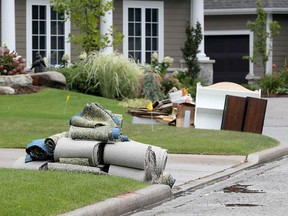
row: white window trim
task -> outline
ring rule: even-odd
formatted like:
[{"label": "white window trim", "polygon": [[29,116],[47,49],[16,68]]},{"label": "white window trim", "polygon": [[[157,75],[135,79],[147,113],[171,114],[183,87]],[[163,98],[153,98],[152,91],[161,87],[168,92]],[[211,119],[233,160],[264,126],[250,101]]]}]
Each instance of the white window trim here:
[{"label": "white window trim", "polygon": [[[32,64],[32,39],[31,41],[32,35],[32,23],[31,25],[32,15],[31,6],[34,5],[44,5],[48,7],[52,6],[51,5],[49,0],[27,0],[26,5],[26,15],[27,13],[26,20],[26,66],[30,68]],[[71,56],[71,44],[69,40],[68,36],[71,31],[71,27],[70,20],[65,21],[65,53]],[[47,38],[46,44],[47,50],[47,58],[50,59],[50,49],[51,45],[50,38],[50,33]],[[47,20],[49,21],[51,20],[50,15],[50,13],[47,13]],[[47,33],[50,32],[50,25],[47,25]]]},{"label": "white window trim", "polygon": [[[124,0],[123,3],[123,32],[124,36],[123,43],[123,55],[127,57],[128,57],[128,39],[127,34],[128,36],[128,18],[127,20],[128,14],[128,8],[142,8],[140,9],[152,8],[159,9],[159,50],[158,57],[159,55],[159,60],[162,61],[164,57],[164,2],[154,1],[132,1]],[[142,53],[143,51],[143,46],[145,49],[145,39],[146,38],[142,37]],[[145,55],[142,55],[141,59],[142,57],[141,63],[145,63]],[[145,29],[143,25],[142,29]],[[141,23],[144,25],[146,23]]]},{"label": "white window trim", "polygon": [[[227,31],[205,31],[204,34],[205,36],[209,36],[209,35],[213,36],[230,35],[248,35],[249,37],[249,56],[252,56],[253,54],[253,45],[254,37],[253,32],[252,32],[248,30],[231,30]],[[254,77],[254,66],[252,62],[250,60],[249,63],[249,75],[253,75]]]}]

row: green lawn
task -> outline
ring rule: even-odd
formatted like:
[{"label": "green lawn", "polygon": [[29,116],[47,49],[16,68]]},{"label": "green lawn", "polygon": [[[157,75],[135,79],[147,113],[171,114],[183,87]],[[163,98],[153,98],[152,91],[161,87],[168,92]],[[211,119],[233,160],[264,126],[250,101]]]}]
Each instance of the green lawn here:
[{"label": "green lawn", "polygon": [[33,171],[10,169],[0,169],[0,195],[1,216],[21,216],[56,215],[97,202],[126,193],[133,192],[148,185],[148,183],[139,182],[131,179],[108,176],[87,174],[50,171]]},{"label": "green lawn", "polygon": [[[228,131],[220,131],[177,128],[173,126],[159,125],[153,125],[153,131],[151,125],[142,125],[132,124],[132,117],[126,113],[127,109],[119,105],[119,101],[72,92],[47,88],[36,94],[0,96],[0,148],[23,148],[23,153],[26,146],[33,140],[47,137],[54,134],[69,130],[69,118],[80,112],[87,103],[97,102],[114,113],[122,114],[124,118],[123,127],[123,133],[133,140],[166,148],[169,153],[196,154],[233,154],[244,155],[277,145],[278,141],[262,135]],[[100,176],[89,174],[35,171],[4,169],[0,169],[0,195],[1,215],[55,215],[128,192],[147,186],[149,184],[128,179],[108,176]],[[70,95],[70,101],[66,101],[67,95]]]},{"label": "green lawn", "polygon": [[[0,119],[1,123],[0,128],[0,147],[11,148],[24,148],[33,140],[47,137],[54,134],[69,130],[69,118],[80,112],[87,103],[98,102],[105,108],[112,111],[113,113],[122,114],[124,118],[123,125],[123,133],[133,140],[162,147],[168,149],[168,153],[199,154],[231,154],[244,155],[277,145],[277,141],[271,138],[262,135],[249,133],[227,131],[211,130],[202,130],[187,128],[177,128],[173,126],[161,125],[153,125],[153,131],[151,125],[132,124],[132,117],[127,114],[127,109],[119,105],[119,101],[72,92],[46,88],[39,93],[23,95],[0,96]],[[67,95],[70,95],[70,101],[66,101]]]}]

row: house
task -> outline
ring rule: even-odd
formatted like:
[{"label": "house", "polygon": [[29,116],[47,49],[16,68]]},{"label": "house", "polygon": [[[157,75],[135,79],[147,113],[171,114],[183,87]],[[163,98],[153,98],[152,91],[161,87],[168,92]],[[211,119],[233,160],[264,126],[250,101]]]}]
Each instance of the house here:
[{"label": "house", "polygon": [[[149,62],[151,54],[156,50],[161,58],[167,56],[174,57],[174,70],[183,68],[183,58],[181,50],[186,39],[185,28],[187,21],[200,22],[205,35],[200,48],[199,61],[205,66],[201,68],[210,71],[212,66],[214,71],[212,82],[229,81],[240,83],[246,83],[248,78],[252,79],[262,75],[261,67],[254,65],[241,57],[245,55],[253,55],[253,34],[246,26],[248,20],[254,21],[256,17],[256,0],[179,0],[114,0],[114,12],[107,14],[106,20],[101,27],[105,33],[108,25],[112,25],[125,36],[122,46],[114,47],[126,56],[132,56],[141,63]],[[77,31],[69,21],[63,23],[63,16],[53,11],[50,6],[49,0],[1,0],[0,16],[1,20],[0,32],[2,45],[5,41],[10,48],[15,50],[27,59],[27,64],[30,65],[33,61],[35,54],[39,52],[50,60],[52,64],[59,64],[64,53],[69,54],[75,60],[81,51],[75,45],[68,42],[68,33]],[[288,46],[287,36],[288,32],[288,1],[283,0],[263,1],[263,6],[267,13],[267,21],[276,20],[280,23],[281,29],[280,34],[270,43],[273,47],[273,53],[267,65],[267,71],[272,73],[272,63],[281,66],[285,65]]]},{"label": "house", "polygon": [[[239,83],[243,83],[248,80],[246,78],[252,79],[263,75],[263,69],[258,65],[254,65],[250,62],[241,59],[242,56],[247,55],[253,56],[253,41],[254,35],[247,27],[247,20],[255,21],[256,17],[256,0],[219,0],[211,1],[205,0],[205,53],[211,58],[216,60],[214,67],[214,82],[223,81],[233,81]],[[267,24],[274,20],[278,21],[281,27],[280,31],[280,35],[276,36],[271,43],[267,42],[267,45],[271,45],[273,49],[271,56],[266,66],[267,73],[272,73],[272,64],[275,64],[279,67],[283,67],[286,63],[288,47],[288,15],[288,1],[284,0],[275,0],[271,1],[267,0],[262,0],[262,5],[267,14]]]}]

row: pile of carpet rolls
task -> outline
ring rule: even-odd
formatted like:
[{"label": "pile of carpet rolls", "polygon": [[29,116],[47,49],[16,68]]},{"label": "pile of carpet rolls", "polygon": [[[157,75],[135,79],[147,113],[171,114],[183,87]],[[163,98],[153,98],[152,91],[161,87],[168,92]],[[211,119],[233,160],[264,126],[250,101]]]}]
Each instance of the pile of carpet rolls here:
[{"label": "pile of carpet rolls", "polygon": [[[166,184],[172,187],[175,181],[171,175],[164,172],[168,156],[167,150],[159,147],[138,142],[128,139],[128,137],[122,134],[122,116],[105,109],[97,103],[86,104],[80,113],[70,118],[70,126],[69,131],[56,134],[44,139],[33,140],[26,148],[26,156],[24,162],[31,167],[31,163],[42,161],[41,169],[50,170],[59,170],[77,172],[85,172],[97,174],[107,174],[135,179],[141,181],[156,183]],[[22,168],[26,166],[18,162],[15,165]]]}]

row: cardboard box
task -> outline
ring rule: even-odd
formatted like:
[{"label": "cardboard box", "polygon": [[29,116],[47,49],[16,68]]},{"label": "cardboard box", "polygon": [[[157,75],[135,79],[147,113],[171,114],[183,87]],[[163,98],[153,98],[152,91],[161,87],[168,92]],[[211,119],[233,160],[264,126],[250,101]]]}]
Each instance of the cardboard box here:
[{"label": "cardboard box", "polygon": [[195,105],[191,103],[182,103],[177,106],[176,123],[176,127],[186,127],[184,128],[194,127],[194,119],[195,109]]}]

